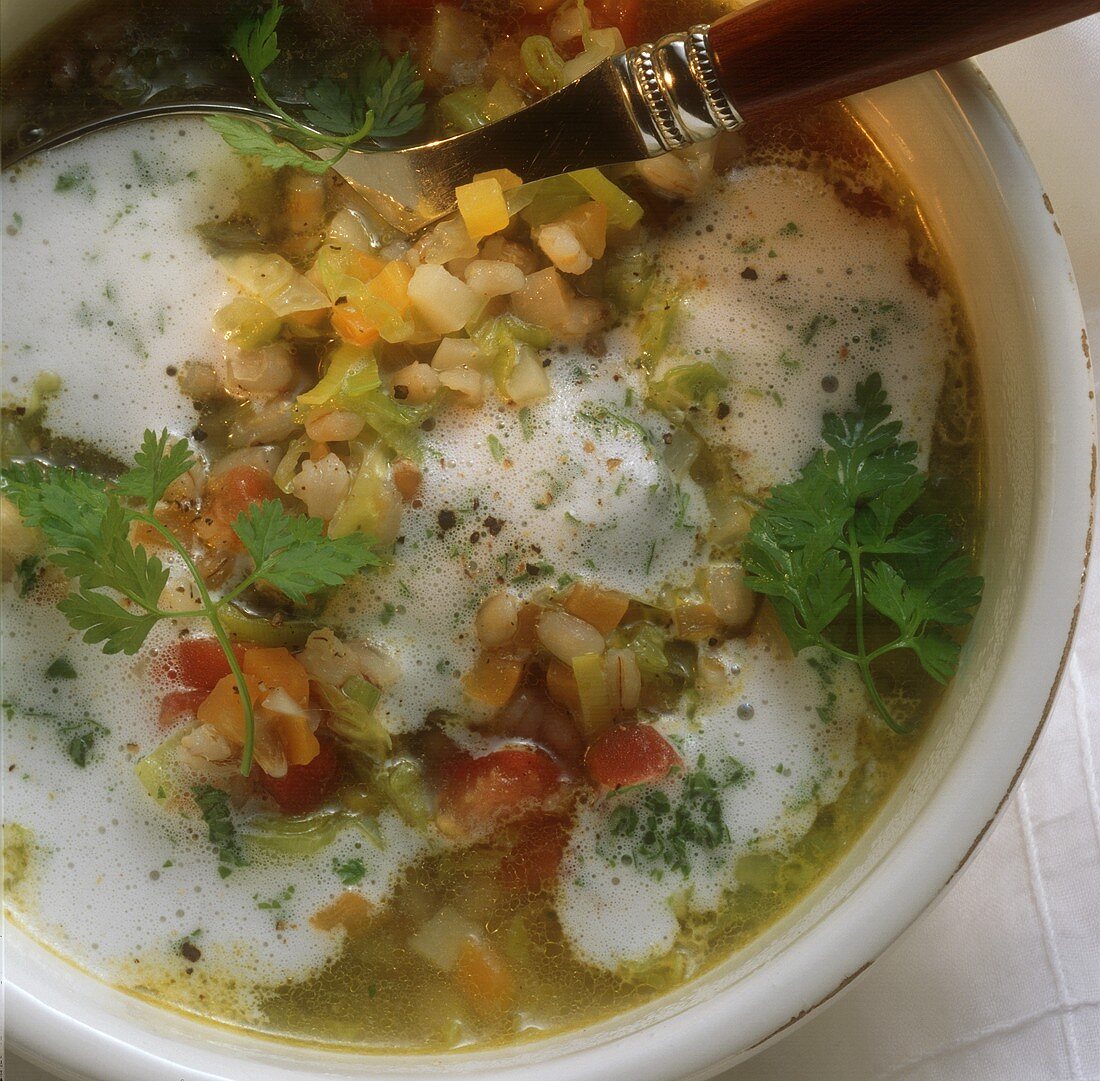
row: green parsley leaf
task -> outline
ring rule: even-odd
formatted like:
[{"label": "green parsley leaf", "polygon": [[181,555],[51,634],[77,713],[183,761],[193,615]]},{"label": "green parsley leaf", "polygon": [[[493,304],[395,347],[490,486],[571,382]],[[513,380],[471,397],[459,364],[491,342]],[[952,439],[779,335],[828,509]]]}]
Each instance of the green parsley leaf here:
[{"label": "green parsley leaf", "polygon": [[206,123],[221,136],[230,147],[243,156],[256,157],[264,167],[273,169],[292,167],[316,174],[324,173],[329,167],[329,162],[313,156],[289,142],[279,140],[263,126],[253,121],[230,116],[219,115],[206,117]]},{"label": "green parsley leaf", "polygon": [[279,501],[269,500],[259,504],[253,504],[239,515],[232,527],[256,565],[254,576],[271,584],[297,603],[303,603],[308,596],[328,587],[335,586],[366,566],[377,566],[382,562],[365,534],[357,532],[338,538],[326,537],[322,519],[289,514]]},{"label": "green parsley leaf", "polygon": [[[775,487],[753,521],[742,552],[748,586],[770,597],[785,633],[795,651],[817,646],[856,664],[877,712],[893,730],[904,733],[912,730],[896,720],[877,689],[871,667],[880,656],[899,649],[911,650],[929,675],[941,683],[951,678],[957,667],[960,648],[944,628],[968,624],[981,595],[982,579],[971,574],[971,561],[953,537],[943,516],[920,514],[915,508],[927,482],[916,466],[916,444],[900,441],[901,423],[893,420],[878,373],[856,387],[856,409],[843,415],[827,414],[822,425],[826,449],[815,454],[796,481]],[[897,637],[871,650],[865,640],[869,608],[896,626]],[[834,625],[850,613],[854,627],[854,650]]]},{"label": "green parsley leaf", "polygon": [[243,866],[247,863],[240,848],[235,826],[230,811],[228,793],[207,783],[192,786],[191,792],[207,826],[209,841],[216,847],[220,864],[219,873],[224,879],[233,868]]},{"label": "green parsley leaf", "polygon": [[350,886],[358,884],[365,876],[366,869],[362,859],[357,857],[341,861],[335,858],[332,862],[333,869],[343,884]]},{"label": "green parsley leaf", "polygon": [[145,431],[141,448],[135,455],[135,466],[120,477],[117,483],[117,490],[124,495],[140,499],[151,512],[171,484],[195,465],[188,443],[183,440],[172,442],[166,429],[158,435],[149,430]]},{"label": "green parsley leaf", "polygon": [[37,584],[42,561],[40,556],[32,554],[19,561],[15,569],[15,576],[18,583],[18,593],[20,597],[26,597],[34,588]]},{"label": "green parsley leaf", "polygon": [[[304,116],[312,128],[301,124],[275,100],[262,78],[280,55],[277,30],[284,8],[278,0],[263,15],[247,18],[234,31],[229,42],[250,75],[257,97],[285,125],[277,132],[284,142],[256,122],[227,116],[209,118],[208,123],[239,153],[256,157],[270,168],[290,166],[321,174],[349,148],[368,138],[388,138],[406,134],[422,121],[425,109],[420,99],[424,84],[417,79],[408,53],[392,61],[377,43],[371,43],[356,70],[349,77],[324,76],[303,89],[306,105]],[[341,151],[331,161],[319,159],[305,152],[330,147]]]}]

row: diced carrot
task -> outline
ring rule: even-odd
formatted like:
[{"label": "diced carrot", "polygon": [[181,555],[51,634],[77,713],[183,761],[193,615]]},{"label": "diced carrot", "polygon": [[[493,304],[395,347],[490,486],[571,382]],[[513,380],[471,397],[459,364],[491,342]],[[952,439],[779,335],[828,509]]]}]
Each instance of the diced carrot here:
[{"label": "diced carrot", "polygon": [[332,744],[326,741],[320,743],[319,753],[306,765],[289,765],[285,775],[279,778],[272,777],[257,768],[252,774],[277,802],[281,811],[290,814],[301,814],[315,809],[331,795],[339,784],[340,774],[339,762]]},{"label": "diced carrot", "polygon": [[606,636],[619,625],[629,606],[629,597],[621,592],[578,581],[571,588],[564,602],[564,607],[567,612],[590,624]]},{"label": "diced carrot", "polygon": [[512,649],[522,653],[526,653],[535,649],[538,643],[537,629],[538,621],[544,610],[542,606],[530,602],[522,605],[517,617],[517,629],[510,644]]},{"label": "diced carrot", "polygon": [[468,838],[482,835],[499,826],[522,818],[541,807],[560,787],[562,776],[558,767],[545,752],[529,747],[507,747],[477,758],[461,755],[443,763],[440,769],[437,825],[447,836]]},{"label": "diced carrot", "polygon": [[673,746],[650,724],[621,724],[613,727],[598,738],[589,748],[585,757],[585,767],[592,781],[609,789],[655,781],[665,777],[673,767],[682,764],[680,756]]},{"label": "diced carrot", "polygon": [[385,261],[376,256],[362,250],[357,249],[351,252],[346,267],[348,273],[352,276],[366,282],[376,277],[387,265]]},{"label": "diced carrot", "polygon": [[500,878],[503,885],[510,890],[522,893],[536,893],[555,882],[569,835],[569,819],[561,815],[541,814],[519,825],[517,840],[500,864]]},{"label": "diced carrot", "polygon": [[351,344],[365,347],[374,344],[379,338],[379,330],[358,309],[347,303],[340,303],[333,306],[331,316],[332,328],[340,338]]},{"label": "diced carrot", "polygon": [[554,658],[550,663],[547,669],[546,680],[548,693],[554,701],[568,709],[575,718],[579,718],[581,714],[581,705],[578,685],[572,667]]},{"label": "diced carrot", "polygon": [[274,717],[277,730],[289,767],[308,765],[320,753],[320,744],[304,716],[280,715]]},{"label": "diced carrot", "polygon": [[270,474],[254,466],[237,466],[211,479],[207,486],[202,511],[195,524],[195,532],[211,547],[242,548],[239,540],[229,527],[240,513],[252,504],[271,499],[278,499],[281,495]]},{"label": "diced carrot", "polygon": [[511,972],[503,958],[488,943],[468,939],[460,947],[454,972],[454,977],[460,989],[478,1011],[485,1014],[497,1012],[508,1006],[512,1000],[514,991],[514,982]]},{"label": "diced carrot", "polygon": [[252,647],[245,655],[243,669],[246,674],[255,677],[263,687],[269,691],[280,687],[304,709],[309,705],[309,676],[302,664],[284,647]]},{"label": "diced carrot", "polygon": [[163,728],[170,728],[185,720],[193,719],[196,715],[198,708],[210,693],[204,690],[183,690],[167,693],[162,700],[158,720],[158,725]]},{"label": "diced carrot", "polygon": [[369,287],[370,292],[389,305],[402,315],[408,311],[412,303],[408,293],[408,286],[413,274],[413,269],[403,260],[395,260],[386,264],[383,268],[371,281]]},{"label": "diced carrot", "polygon": [[375,917],[377,908],[361,894],[350,889],[342,893],[331,903],[314,914],[310,919],[311,926],[323,931],[330,931],[342,926],[352,938],[368,930]]},{"label": "diced carrot", "polygon": [[717,614],[711,605],[704,603],[687,603],[677,605],[673,613],[674,624],[677,637],[690,641],[703,641],[717,634],[719,627]]},{"label": "diced carrot", "polygon": [[489,650],[481,653],[471,669],[464,674],[461,681],[467,696],[490,707],[499,708],[506,704],[518,686],[523,673],[523,662],[508,654],[493,650]]},{"label": "diced carrot", "polygon": [[[245,737],[244,709],[234,675],[227,675],[221,679],[197,709],[196,716],[200,723],[213,725],[230,743],[238,747],[243,746]],[[245,683],[253,703],[257,702],[261,692],[258,679],[253,676],[245,675]]]}]

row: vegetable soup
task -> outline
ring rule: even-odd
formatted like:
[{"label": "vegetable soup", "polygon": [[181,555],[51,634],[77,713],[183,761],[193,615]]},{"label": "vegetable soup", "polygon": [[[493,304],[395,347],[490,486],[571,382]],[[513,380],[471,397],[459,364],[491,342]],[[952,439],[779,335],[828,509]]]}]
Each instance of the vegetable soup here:
[{"label": "vegetable soup", "polygon": [[956,663],[982,585],[971,570],[979,532],[980,405],[966,326],[949,278],[904,184],[842,105],[824,107],[645,162],[536,182],[496,169],[457,188],[457,212],[410,238],[393,230],[311,150],[410,142],[484,125],[552,91],[621,49],[714,12],[628,0],[447,4],[167,5],[133,0],[87,6],[34,42],[3,74],[5,146],[18,146],[77,110],[199,96],[212,81],[236,77],[283,117],[270,131],[241,118],[159,120],[101,133],[10,168],[5,179],[3,493],[5,903],[12,919],[43,943],[108,983],[163,1005],[272,1036],[377,1051],[471,1048],[559,1033],[647,1002],[729,957],[805,898],[872,820],[904,773]]}]

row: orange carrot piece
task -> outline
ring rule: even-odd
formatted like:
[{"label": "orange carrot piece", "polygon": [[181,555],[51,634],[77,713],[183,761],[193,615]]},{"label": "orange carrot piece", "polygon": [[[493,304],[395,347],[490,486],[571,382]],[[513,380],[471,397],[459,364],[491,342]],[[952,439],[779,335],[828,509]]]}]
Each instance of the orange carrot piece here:
[{"label": "orange carrot piece", "polygon": [[309,764],[320,753],[320,744],[304,716],[281,715],[274,715],[279,738],[289,766],[300,766]]},{"label": "orange carrot piece", "polygon": [[321,909],[310,918],[310,924],[321,931],[330,931],[342,926],[353,937],[366,931],[376,915],[376,907],[358,892],[348,889],[326,907]]},{"label": "orange carrot piece", "polygon": [[474,665],[462,678],[462,684],[466,694],[471,698],[491,707],[498,708],[506,704],[515,692],[523,673],[523,662],[514,657],[497,651],[485,651],[478,658]]},{"label": "orange carrot piece", "polygon": [[[197,708],[196,715],[200,724],[212,724],[232,745],[243,746],[245,733],[243,706],[235,678],[232,674],[220,679],[203,703]],[[257,677],[245,674],[245,682],[254,704],[262,692]]]},{"label": "orange carrot piece", "polygon": [[620,592],[577,581],[572,587],[564,602],[564,607],[567,612],[592,625],[605,636],[618,626],[626,612],[630,602],[629,597]]},{"label": "orange carrot piece", "polygon": [[305,669],[285,647],[256,647],[249,650],[244,659],[243,669],[246,674],[252,676],[269,691],[282,687],[290,697],[304,709],[309,705],[309,677]]},{"label": "orange carrot piece", "polygon": [[514,988],[513,976],[502,957],[488,944],[469,939],[460,948],[455,967],[454,976],[460,989],[478,1011],[484,1013],[493,1013],[505,1008],[512,1000]]},{"label": "orange carrot piece", "polygon": [[335,304],[331,311],[331,320],[333,329],[340,338],[351,344],[365,347],[374,344],[379,338],[379,330],[366,317],[349,303]]}]

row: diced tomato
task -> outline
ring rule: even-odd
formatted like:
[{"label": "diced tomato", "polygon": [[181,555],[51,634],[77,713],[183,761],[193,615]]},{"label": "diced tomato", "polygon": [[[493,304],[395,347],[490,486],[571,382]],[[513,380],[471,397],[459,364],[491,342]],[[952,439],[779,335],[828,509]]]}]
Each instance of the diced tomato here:
[{"label": "diced tomato", "polygon": [[561,815],[541,814],[520,825],[516,843],[502,861],[500,869],[501,882],[508,889],[522,893],[536,893],[555,882],[568,839],[569,819]]},{"label": "diced tomato", "polygon": [[527,747],[507,747],[476,758],[462,756],[443,763],[441,771],[437,825],[447,836],[470,837],[484,834],[495,827],[518,820],[540,807],[559,787],[562,778],[559,768],[545,752]]},{"label": "diced tomato", "polygon": [[339,783],[340,767],[333,745],[327,741],[321,743],[319,752],[308,764],[289,766],[285,775],[280,778],[271,777],[258,768],[254,769],[253,776],[277,802],[281,811],[288,814],[301,814],[315,809],[329,797]]},{"label": "diced tomato", "polygon": [[626,47],[638,44],[640,40],[640,16],[641,0],[590,0],[588,6],[591,16],[593,26],[597,28],[616,27],[621,31]]},{"label": "diced tomato", "polygon": [[[173,682],[183,687],[209,692],[224,677],[230,674],[229,662],[218,640],[211,636],[189,637],[179,639],[161,653],[154,665],[154,675],[159,679]],[[239,661],[244,659],[246,652],[244,647],[234,644],[233,649]]]},{"label": "diced tomato", "polygon": [[598,738],[589,748],[585,756],[585,766],[590,777],[596,784],[610,788],[615,788],[659,780],[682,761],[674,747],[652,726],[645,724],[621,724],[612,727]]},{"label": "diced tomato", "polygon": [[230,527],[239,514],[253,504],[271,499],[279,499],[281,494],[268,472],[252,466],[236,466],[211,479],[206,488],[202,510],[195,524],[195,533],[210,547],[241,548],[240,542]]},{"label": "diced tomato", "polygon": [[198,708],[209,694],[209,690],[184,690],[170,692],[162,698],[158,722],[159,727],[170,728],[183,721],[195,718]]}]

